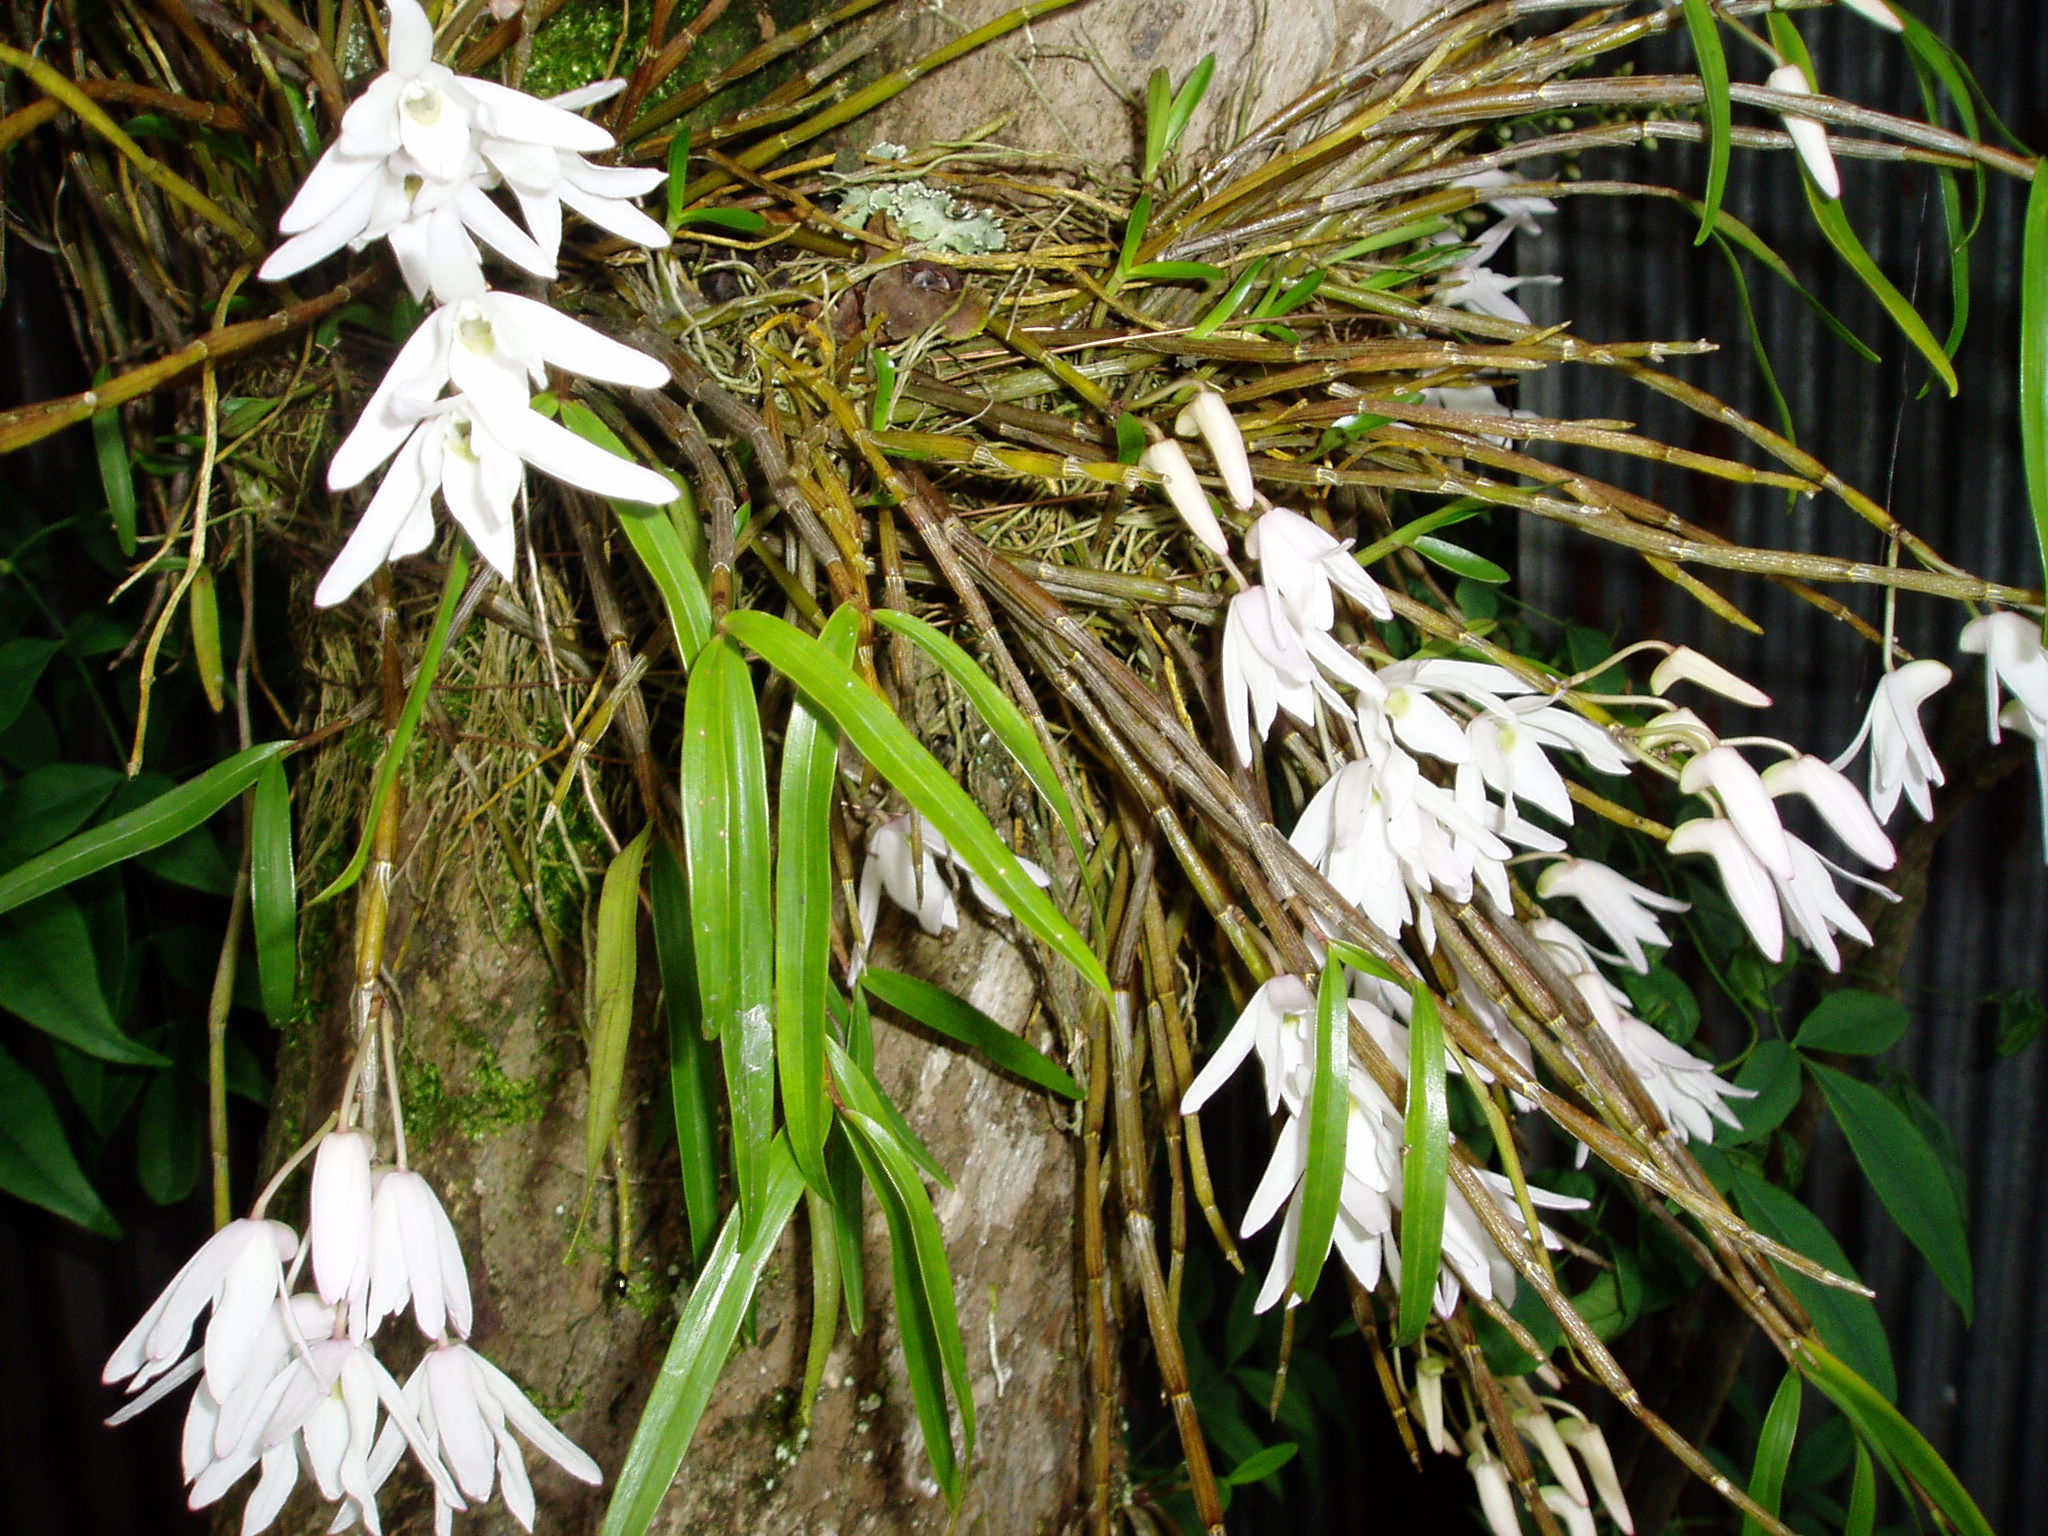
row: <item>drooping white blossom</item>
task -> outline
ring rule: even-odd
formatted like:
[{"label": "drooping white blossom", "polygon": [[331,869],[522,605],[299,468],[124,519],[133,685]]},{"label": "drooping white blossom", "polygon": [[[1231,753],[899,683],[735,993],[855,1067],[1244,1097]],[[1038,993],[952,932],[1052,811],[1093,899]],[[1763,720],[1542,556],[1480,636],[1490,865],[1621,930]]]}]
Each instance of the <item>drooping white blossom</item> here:
[{"label": "drooping white blossom", "polygon": [[230,1222],[217,1232],[189,1259],[108,1359],[101,1379],[108,1384],[126,1382],[131,1392],[138,1391],[181,1361],[200,1313],[213,1308],[202,1349],[207,1379],[221,1395],[246,1365],[250,1338],[280,1293],[284,1267],[297,1251],[297,1234],[280,1222],[245,1218]]},{"label": "drooping white blossom", "polygon": [[1919,713],[1930,698],[1951,681],[1952,671],[1939,660],[1921,659],[1900,666],[1881,677],[1867,714],[1854,740],[1832,766],[1841,770],[1869,742],[1868,800],[1880,823],[1890,819],[1902,793],[1923,820],[1933,820],[1931,787],[1945,783],[1945,774],[1926,737]]},{"label": "drooping white blossom", "polygon": [[1688,910],[1690,903],[1660,894],[1591,859],[1570,858],[1547,865],[1536,880],[1536,895],[1546,900],[1562,897],[1575,898],[1621,952],[1625,963],[1638,973],[1646,973],[1649,967],[1644,945],[1669,948],[1671,941],[1654,912],[1678,913]]},{"label": "drooping white blossom", "polygon": [[[939,859],[950,861],[963,873],[978,901],[998,918],[1011,915],[999,896],[959,859],[937,828],[919,813],[913,812],[887,820],[871,833],[856,903],[864,947],[872,943],[882,895],[913,916],[928,935],[936,936],[958,925],[958,910],[951,885],[940,868]],[[1028,858],[1016,856],[1023,873],[1042,888],[1050,886],[1050,874]],[[913,838],[922,851],[913,859]]]},{"label": "drooping white blossom", "polygon": [[1176,419],[1175,430],[1182,436],[1200,435],[1208,449],[1235,507],[1242,512],[1252,510],[1256,493],[1244,438],[1221,394],[1211,389],[1200,387]]},{"label": "drooping white blossom", "polygon": [[450,1327],[465,1338],[471,1330],[473,1315],[467,1271],[454,1228],[428,1181],[410,1169],[390,1169],[377,1174],[372,1202],[372,1237],[367,1327],[374,1332],[384,1318],[402,1312],[410,1302],[420,1332],[432,1341]]}]

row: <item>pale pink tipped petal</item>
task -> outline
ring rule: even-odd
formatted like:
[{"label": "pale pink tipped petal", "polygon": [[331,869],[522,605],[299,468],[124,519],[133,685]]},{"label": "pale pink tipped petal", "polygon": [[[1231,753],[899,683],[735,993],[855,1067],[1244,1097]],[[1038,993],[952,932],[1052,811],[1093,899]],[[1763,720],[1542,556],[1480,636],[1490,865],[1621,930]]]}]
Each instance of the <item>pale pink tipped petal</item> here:
[{"label": "pale pink tipped petal", "polygon": [[583,377],[641,388],[657,388],[669,381],[669,369],[654,357],[615,340],[541,302],[513,294],[498,293],[488,300],[495,321],[501,325],[509,323],[535,344],[547,363]]},{"label": "pale pink tipped petal", "polygon": [[375,1331],[384,1318],[403,1310],[411,1290],[399,1193],[395,1182],[403,1171],[395,1170],[378,1175],[372,1203],[371,1279],[368,1300],[371,1332]]},{"label": "pale pink tipped petal", "polygon": [[664,249],[672,242],[664,227],[631,203],[619,199],[594,195],[565,179],[555,188],[560,201],[590,222],[621,238],[650,249]]},{"label": "pale pink tipped petal", "polygon": [[[1839,172],[1829,146],[1826,131],[1821,123],[1813,118],[1785,113],[1782,120],[1807,171],[1819,191],[1830,200],[1839,199],[1841,192]],[[1773,90],[1800,95],[1813,94],[1803,71],[1797,64],[1787,64],[1771,72],[1766,83]]]},{"label": "pale pink tipped petal", "polygon": [[525,1531],[533,1532],[536,1512],[536,1502],[519,1445],[508,1428],[500,1421],[492,1426],[498,1449],[498,1463],[501,1491],[506,1507]]},{"label": "pale pink tipped petal", "polygon": [[331,1306],[367,1290],[371,1224],[371,1163],[373,1148],[369,1137],[360,1131],[335,1131],[323,1138],[315,1159],[311,1184],[309,1229],[313,1275],[322,1301]]},{"label": "pale pink tipped petal", "polygon": [[205,1337],[203,1360],[208,1389],[216,1400],[224,1400],[237,1384],[255,1352],[265,1316],[277,1298],[284,1277],[278,1249],[259,1228],[275,1225],[271,1223],[248,1223],[257,1229],[243,1242],[225,1276]]},{"label": "pale pink tipped petal", "polygon": [[387,55],[391,71],[402,76],[416,76],[431,62],[434,34],[431,22],[417,0],[388,0]]},{"label": "pale pink tipped petal", "polygon": [[494,82],[464,76],[460,87],[477,103],[477,123],[492,137],[547,145],[560,149],[586,153],[601,152],[614,146],[612,135],[600,126],[560,108]]},{"label": "pale pink tipped petal", "polygon": [[446,1326],[447,1310],[442,1268],[441,1237],[447,1222],[431,1189],[419,1175],[410,1173],[398,1206],[400,1228],[406,1249],[406,1266],[411,1285],[415,1317],[422,1333],[430,1340],[440,1338]]},{"label": "pale pink tipped petal", "polygon": [[676,500],[677,490],[661,475],[581,438],[566,429],[529,411],[513,441],[525,462],[555,478],[613,499],[656,506],[666,505]]}]

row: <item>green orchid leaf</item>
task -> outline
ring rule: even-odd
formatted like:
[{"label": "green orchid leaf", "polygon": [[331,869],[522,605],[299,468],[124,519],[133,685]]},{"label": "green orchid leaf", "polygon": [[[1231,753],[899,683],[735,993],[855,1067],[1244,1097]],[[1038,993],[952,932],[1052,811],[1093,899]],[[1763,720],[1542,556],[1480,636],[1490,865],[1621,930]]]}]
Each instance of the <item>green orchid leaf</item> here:
[{"label": "green orchid leaf", "polygon": [[861,984],[872,996],[935,1032],[977,1051],[994,1065],[1032,1083],[1075,1101],[1083,1094],[1071,1076],[1055,1062],[965,1000],[936,985],[899,972],[871,967],[862,973]]}]

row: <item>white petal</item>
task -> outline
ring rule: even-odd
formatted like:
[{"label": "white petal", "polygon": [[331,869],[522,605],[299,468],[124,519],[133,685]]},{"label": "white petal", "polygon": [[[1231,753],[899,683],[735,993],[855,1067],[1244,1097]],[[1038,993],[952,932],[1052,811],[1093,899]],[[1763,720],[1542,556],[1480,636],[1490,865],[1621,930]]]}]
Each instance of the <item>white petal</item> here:
[{"label": "white petal", "polygon": [[318,160],[278,222],[279,233],[294,235],[309,231],[353,201],[361,200],[366,212],[376,191],[369,184],[385,173],[385,158],[351,155],[332,148]]},{"label": "white petal", "polygon": [[1899,33],[1904,32],[1904,24],[1896,13],[1882,0],[1840,0],[1843,6],[1888,31]]},{"label": "white petal", "polygon": [[629,202],[593,194],[566,179],[555,189],[560,202],[582,215],[586,220],[628,241],[653,249],[663,249],[671,243],[669,235],[662,225]]},{"label": "white petal", "polygon": [[497,292],[487,301],[494,323],[509,324],[532,341],[547,363],[583,377],[641,388],[657,388],[669,382],[668,368],[650,355],[615,340],[541,302],[513,294]]},{"label": "white petal", "polygon": [[454,210],[466,228],[507,260],[536,276],[552,280],[558,276],[553,242],[544,245],[520,229],[480,187],[471,186],[456,198]]},{"label": "white petal", "polygon": [[1186,525],[1202,544],[1218,555],[1228,555],[1228,545],[1222,527],[1184,451],[1177,442],[1167,439],[1149,445],[1140,456],[1140,466],[1161,476],[1167,496]]},{"label": "white petal", "polygon": [[462,76],[461,87],[478,105],[477,122],[491,137],[548,145],[555,148],[586,153],[601,152],[614,146],[612,135],[600,126],[540,100],[491,81]]},{"label": "white petal", "polygon": [[357,425],[330,460],[327,479],[329,490],[345,490],[359,483],[395,451],[449,381],[450,345],[455,317],[452,310],[438,310],[424,319],[395,355],[381,380],[363,407]]},{"label": "white petal", "polygon": [[1781,822],[1759,774],[1734,747],[1718,746],[1689,760],[1680,774],[1680,788],[1690,795],[1711,787],[1727,817],[1766,869],[1784,879],[1791,875],[1791,860]]},{"label": "white petal", "polygon": [[484,1357],[471,1351],[468,1358],[479,1379],[479,1384],[500,1406],[509,1422],[533,1445],[570,1475],[592,1486],[602,1485],[603,1474],[595,1462],[534,1408],[514,1382]]},{"label": "white petal", "polygon": [[1223,396],[1212,389],[1201,388],[1178,416],[1174,429],[1182,436],[1201,434],[1234,505],[1241,511],[1249,511],[1254,503],[1255,490],[1244,439]]},{"label": "white petal", "polygon": [[1783,956],[1783,921],[1776,890],[1768,872],[1745,839],[1730,822],[1719,818],[1698,818],[1679,824],[1667,845],[1672,854],[1707,853],[1714,858],[1730,901],[1766,958],[1775,961]]},{"label": "white petal", "polygon": [[387,35],[387,54],[391,71],[402,76],[416,76],[432,61],[433,27],[423,8],[414,0],[387,0],[389,16]]},{"label": "white petal", "polygon": [[261,1477],[244,1506],[240,1536],[253,1536],[272,1525],[297,1482],[298,1460],[295,1448],[288,1442],[271,1448],[261,1456]]},{"label": "white petal", "polygon": [[528,410],[518,425],[518,431],[505,439],[526,462],[555,478],[613,499],[662,507],[674,501],[679,493],[663,476],[585,440]]},{"label": "white petal", "polygon": [[430,179],[446,182],[466,177],[474,160],[472,122],[468,106],[452,90],[444,88],[429,68],[404,83],[398,95],[397,120],[400,141]]},{"label": "white petal", "polygon": [[1689,647],[1680,645],[1674,648],[1654,670],[1650,680],[1651,692],[1660,695],[1666,694],[1676,681],[1690,681],[1741,704],[1758,708],[1770,707],[1772,701],[1770,696],[1714,661]]},{"label": "white petal", "polygon": [[1773,797],[1794,793],[1805,796],[1819,811],[1828,824],[1861,859],[1879,869],[1890,869],[1896,862],[1896,852],[1865,799],[1843,775],[1818,758],[1806,755],[1769,766],[1760,777]]},{"label": "white petal", "polygon": [[332,1306],[367,1288],[371,1221],[371,1172],[372,1142],[360,1131],[335,1131],[324,1137],[316,1154],[311,1183],[309,1232],[312,1270],[322,1301]]},{"label": "white petal", "polygon": [[421,424],[397,456],[358,523],[315,591],[315,606],[328,607],[344,601],[392,555],[401,537],[423,516],[431,531],[431,496],[438,477],[427,467],[430,459],[438,460],[438,442],[444,426],[438,421]]},{"label": "white petal", "polygon": [[[1817,189],[1829,200],[1839,199],[1842,190],[1839,175],[1823,124],[1812,118],[1786,113],[1782,121]],[[1765,83],[1773,90],[1801,95],[1813,94],[1803,71],[1797,64],[1787,64],[1772,71]]]},{"label": "white petal", "polygon": [[468,1364],[468,1350],[461,1345],[434,1349],[426,1360],[427,1379],[440,1439],[440,1450],[464,1495],[480,1502],[490,1497],[494,1484],[495,1456],[490,1434],[477,1404],[476,1384]]}]

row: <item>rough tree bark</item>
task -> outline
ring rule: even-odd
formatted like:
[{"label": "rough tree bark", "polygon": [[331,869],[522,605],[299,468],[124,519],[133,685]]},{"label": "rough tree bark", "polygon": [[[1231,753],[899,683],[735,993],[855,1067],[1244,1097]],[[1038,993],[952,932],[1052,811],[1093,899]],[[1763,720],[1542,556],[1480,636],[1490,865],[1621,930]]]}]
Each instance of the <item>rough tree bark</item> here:
[{"label": "rough tree bark", "polygon": [[[441,1189],[476,1274],[478,1346],[504,1365],[609,1472],[619,1466],[674,1322],[686,1263],[658,1010],[650,989],[637,1015],[644,1033],[628,1082],[626,1170],[634,1218],[623,1251],[616,1246],[612,1171],[598,1178],[586,1216],[580,974],[556,975],[487,817],[451,824],[444,800],[461,786],[444,739],[421,748],[391,920],[392,979],[403,999],[413,1159]],[[751,1334],[736,1350],[658,1525],[671,1532],[1048,1533],[1077,1529],[1085,1497],[1086,1384],[1076,1324],[1077,1138],[1045,1096],[933,1042],[878,1020],[878,1075],[956,1181],[937,1198],[968,1345],[981,1436],[957,1525],[930,1480],[901,1371],[879,1215],[869,1208],[869,1327],[836,1347],[807,1434],[795,1405],[810,1323],[803,1221],[793,1223],[762,1287]],[[1351,0],[1301,11],[1242,0],[1095,0],[936,74],[880,121],[855,125],[850,138],[940,139],[985,125],[994,102],[1017,106],[999,140],[1101,163],[1128,160],[1138,139],[1144,78],[1159,63],[1179,79],[1206,51],[1219,54],[1218,76],[1190,144],[1213,143],[1433,8],[1438,0]],[[894,933],[894,963],[956,990],[1010,1028],[1033,1015],[1036,973],[1009,941],[962,911],[968,927],[940,943]],[[285,1151],[331,1107],[348,1053],[347,965],[338,961],[318,981],[325,1008],[282,1052],[273,1146]],[[536,1463],[545,1530],[594,1531],[606,1498]],[[1007,8],[1003,0],[978,0],[918,17],[891,45],[906,58]],[[400,1475],[386,1528],[411,1536],[432,1524],[424,1488]],[[347,901],[313,916],[332,956],[349,953]],[[465,1527],[494,1534],[514,1527],[498,1504]],[[482,684],[497,678],[475,637],[466,643]],[[295,1529],[326,1528],[302,1492]],[[573,936],[582,914],[571,904],[555,915]],[[302,655],[322,654],[308,613]]]}]

